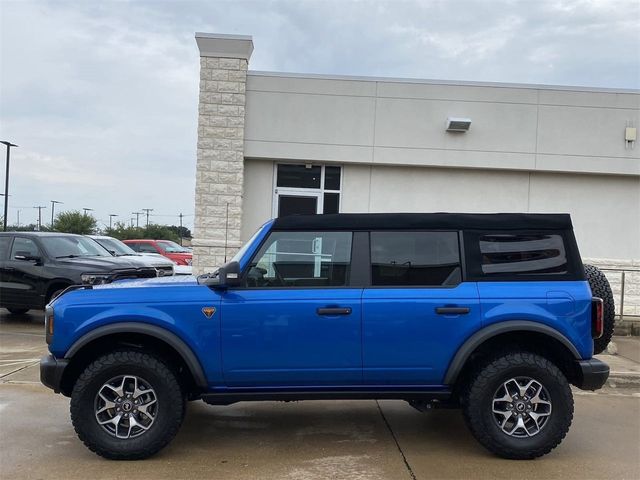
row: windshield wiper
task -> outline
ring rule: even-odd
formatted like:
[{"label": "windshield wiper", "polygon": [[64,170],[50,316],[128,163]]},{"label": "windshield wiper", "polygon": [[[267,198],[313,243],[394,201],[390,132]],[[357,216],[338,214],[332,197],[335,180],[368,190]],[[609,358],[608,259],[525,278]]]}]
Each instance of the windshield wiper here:
[{"label": "windshield wiper", "polygon": [[81,257],[84,255],[70,254],[68,255],[57,256],[54,258],[58,259],[69,258],[76,258]]}]

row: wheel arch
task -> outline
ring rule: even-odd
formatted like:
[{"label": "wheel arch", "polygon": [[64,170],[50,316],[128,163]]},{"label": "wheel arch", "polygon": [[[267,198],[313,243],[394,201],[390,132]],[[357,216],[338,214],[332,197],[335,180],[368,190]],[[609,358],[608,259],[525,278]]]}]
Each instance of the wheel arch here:
[{"label": "wheel arch", "polygon": [[120,322],[97,328],[89,332],[74,342],[63,357],[70,362],[61,381],[62,391],[65,395],[69,395],[77,378],[91,361],[101,354],[120,347],[130,347],[147,349],[168,356],[172,367],[177,368],[184,367],[190,378],[181,378],[189,387],[193,387],[198,391],[204,391],[207,387],[206,375],[197,357],[189,346],[175,334],[159,326],[135,322]]},{"label": "wheel arch", "polygon": [[566,336],[551,327],[537,322],[521,320],[513,320],[490,325],[478,331],[466,340],[458,350],[450,364],[445,375],[443,384],[454,385],[462,374],[468,369],[475,355],[486,350],[492,351],[489,347],[497,347],[511,345],[520,345],[548,352],[563,365],[558,365],[568,377],[572,378],[574,366],[570,360],[580,360],[581,356],[577,349]]}]

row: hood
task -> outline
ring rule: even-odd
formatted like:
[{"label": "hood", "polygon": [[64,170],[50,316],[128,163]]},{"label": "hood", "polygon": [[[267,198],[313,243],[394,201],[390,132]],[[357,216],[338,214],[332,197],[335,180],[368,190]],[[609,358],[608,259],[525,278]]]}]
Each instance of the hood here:
[{"label": "hood", "polygon": [[119,269],[143,268],[148,266],[147,264],[136,257],[112,257],[108,256],[100,257],[82,257],[57,259],[56,262],[63,265],[81,268],[88,273],[92,269],[94,269],[96,273],[109,271]]},{"label": "hood", "polygon": [[174,262],[163,256],[154,254],[146,255],[136,254],[138,255],[122,255],[115,258],[117,258],[136,261],[146,266],[159,267],[170,267],[174,266]]},{"label": "hood", "polygon": [[131,279],[116,281],[112,283],[94,286],[93,289],[97,290],[106,289],[134,288],[168,287],[181,285],[190,286],[198,286],[196,276],[187,275],[183,276],[162,277],[143,279]]}]

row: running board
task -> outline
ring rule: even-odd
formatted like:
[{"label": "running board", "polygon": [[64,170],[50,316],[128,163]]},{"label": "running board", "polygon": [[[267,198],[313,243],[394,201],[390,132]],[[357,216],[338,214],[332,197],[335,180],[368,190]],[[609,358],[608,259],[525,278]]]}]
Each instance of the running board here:
[{"label": "running board", "polygon": [[313,391],[238,391],[207,393],[201,395],[202,400],[206,403],[213,405],[225,405],[245,401],[291,401],[314,400],[370,400],[387,399],[433,401],[445,401],[451,398],[451,391],[398,390],[394,391],[346,391],[335,390],[325,391],[319,390]]}]

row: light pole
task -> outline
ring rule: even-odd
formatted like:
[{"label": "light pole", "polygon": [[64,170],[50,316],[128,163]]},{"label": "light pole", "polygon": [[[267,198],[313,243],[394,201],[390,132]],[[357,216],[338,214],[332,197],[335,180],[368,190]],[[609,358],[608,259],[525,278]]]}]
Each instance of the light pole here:
[{"label": "light pole", "polygon": [[136,215],[136,228],[139,228],[139,215],[143,214],[141,213],[143,212],[132,212],[133,215]]},{"label": "light pole", "polygon": [[144,210],[142,211],[146,212],[146,227],[150,226],[149,225],[149,213],[155,209],[144,208],[140,210]]},{"label": "light pole", "polygon": [[183,234],[182,236],[183,228],[183,214],[181,213],[179,214],[180,226],[179,236],[180,238],[180,244],[182,247],[183,241]]},{"label": "light pole", "polygon": [[115,214],[109,214],[109,227],[110,231],[112,228],[112,221],[113,217],[117,217],[119,215]]},{"label": "light pole", "polygon": [[18,145],[12,143],[7,141],[0,141],[0,142],[6,146],[6,173],[5,180],[4,203],[3,231],[7,231],[8,202],[9,200],[8,188],[9,182],[10,155],[10,151],[11,147],[18,147]]},{"label": "light pole", "polygon": [[55,204],[60,204],[64,203],[60,201],[51,200],[52,211],[51,212],[51,229],[53,232],[54,219]]},{"label": "light pole", "polygon": [[83,208],[84,214],[86,216],[87,216],[87,212],[92,211],[94,210],[91,208]]},{"label": "light pole", "polygon": [[42,209],[46,209],[48,207],[44,206],[35,206],[34,209],[38,209],[38,217],[37,230],[40,231],[41,229],[42,222],[41,221],[41,213]]}]

